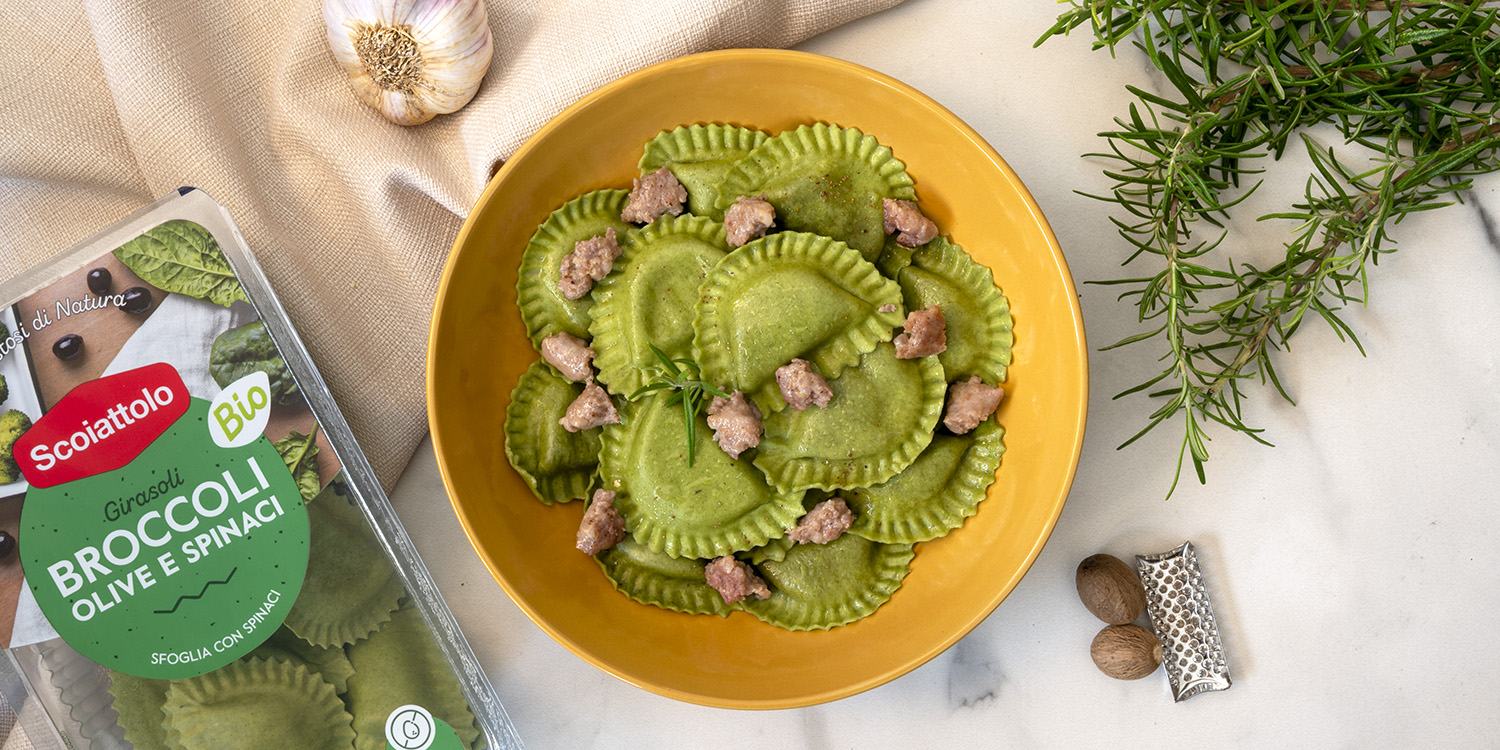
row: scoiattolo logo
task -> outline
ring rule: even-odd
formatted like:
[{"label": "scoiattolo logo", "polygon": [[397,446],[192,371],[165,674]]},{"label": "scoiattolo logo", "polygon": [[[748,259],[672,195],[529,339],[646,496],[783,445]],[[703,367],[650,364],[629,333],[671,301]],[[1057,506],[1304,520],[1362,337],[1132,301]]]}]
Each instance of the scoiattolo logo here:
[{"label": "scoiattolo logo", "polygon": [[116,470],[131,462],[187,412],[190,398],[181,377],[170,364],[158,363],[87,382],[73,389],[16,441],[13,454],[27,480],[34,488],[46,488]]}]

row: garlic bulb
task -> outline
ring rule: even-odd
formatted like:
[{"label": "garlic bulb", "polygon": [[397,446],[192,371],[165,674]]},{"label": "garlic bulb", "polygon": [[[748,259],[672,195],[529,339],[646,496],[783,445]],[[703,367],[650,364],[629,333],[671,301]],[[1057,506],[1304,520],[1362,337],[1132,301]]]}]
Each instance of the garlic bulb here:
[{"label": "garlic bulb", "polygon": [[423,123],[437,114],[456,112],[473,98],[492,58],[493,44],[486,11],[482,0],[324,0],[323,16],[333,54],[347,72],[357,96],[395,123],[408,126]]}]

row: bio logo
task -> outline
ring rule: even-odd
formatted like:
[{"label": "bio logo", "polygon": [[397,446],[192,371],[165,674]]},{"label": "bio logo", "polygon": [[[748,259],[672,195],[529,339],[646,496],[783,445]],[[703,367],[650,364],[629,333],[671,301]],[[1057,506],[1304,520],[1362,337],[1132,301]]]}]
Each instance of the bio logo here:
[{"label": "bio logo", "polygon": [[270,383],[266,372],[256,371],[230,384],[211,402],[210,409],[209,431],[215,444],[222,448],[236,448],[246,445],[260,437],[270,417]]}]

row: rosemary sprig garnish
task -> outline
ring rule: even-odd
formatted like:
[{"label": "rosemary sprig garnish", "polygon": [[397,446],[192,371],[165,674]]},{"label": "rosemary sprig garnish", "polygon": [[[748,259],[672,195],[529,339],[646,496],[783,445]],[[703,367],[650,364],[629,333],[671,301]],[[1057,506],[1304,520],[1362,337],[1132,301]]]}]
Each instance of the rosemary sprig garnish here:
[{"label": "rosemary sprig garnish", "polygon": [[650,382],[630,394],[628,399],[632,401],[649,392],[661,390],[673,390],[667,398],[666,404],[682,403],[687,445],[688,466],[692,466],[694,462],[696,441],[696,417],[713,395],[729,399],[730,395],[701,380],[701,370],[698,364],[689,358],[671,358],[654,344],[647,343],[648,348],[660,363],[644,368],[653,374]]},{"label": "rosemary sprig garnish", "polygon": [[[1129,86],[1136,99],[1116,130],[1099,134],[1109,141],[1105,174],[1115,182],[1108,195],[1090,196],[1119,206],[1113,222],[1131,249],[1123,264],[1154,258],[1156,266],[1144,275],[1098,282],[1122,286],[1120,298],[1133,301],[1145,330],[1105,348],[1164,339],[1163,370],[1117,397],[1138,393],[1165,399],[1124,447],[1171,418],[1184,423],[1177,477],[1188,455],[1200,482],[1205,481],[1206,427],[1212,422],[1270,444],[1242,419],[1243,383],[1252,378],[1271,385],[1290,402],[1272,358],[1311,315],[1364,351],[1353,330],[1339,315],[1347,305],[1368,302],[1367,269],[1396,248],[1387,231],[1407,216],[1460,201],[1473,176],[1500,170],[1500,121],[1496,87],[1500,77],[1500,2],[1381,2],[1354,0],[1069,0],[1071,6],[1037,42],[1090,24],[1099,50],[1131,39],[1174,89],[1170,97]],[[1279,159],[1294,136],[1299,137],[1313,163],[1302,200],[1283,211],[1259,218],[1296,221],[1282,259],[1264,268],[1220,256],[1230,211],[1259,185],[1240,186],[1260,158]],[[1334,126],[1346,153],[1364,151],[1373,166],[1357,168],[1305,132],[1319,123]]]}]

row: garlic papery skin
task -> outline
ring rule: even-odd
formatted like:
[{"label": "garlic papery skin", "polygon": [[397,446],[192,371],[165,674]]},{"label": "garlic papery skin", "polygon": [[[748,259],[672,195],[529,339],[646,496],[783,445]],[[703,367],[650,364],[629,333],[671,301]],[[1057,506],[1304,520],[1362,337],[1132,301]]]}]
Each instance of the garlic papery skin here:
[{"label": "garlic papery skin", "polygon": [[358,97],[399,125],[416,125],[463,107],[474,97],[492,59],[493,43],[486,10],[481,0],[323,0],[323,16],[332,53],[345,70]]}]

